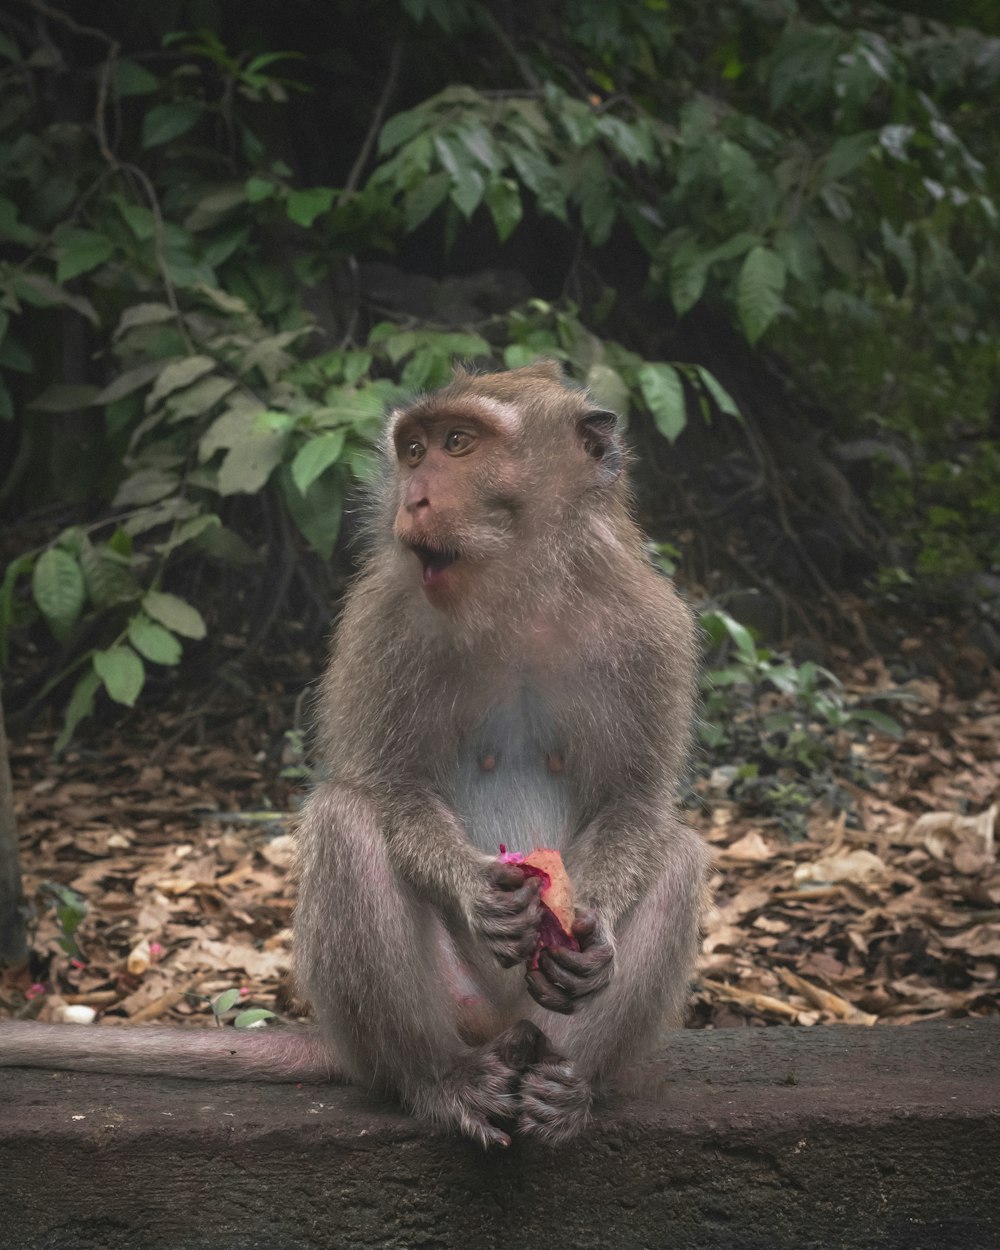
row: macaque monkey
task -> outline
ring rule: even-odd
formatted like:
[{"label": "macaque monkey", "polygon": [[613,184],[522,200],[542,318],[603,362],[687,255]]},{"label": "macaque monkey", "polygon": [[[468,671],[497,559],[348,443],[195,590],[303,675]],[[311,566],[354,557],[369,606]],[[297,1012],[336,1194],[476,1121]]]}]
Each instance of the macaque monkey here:
[{"label": "macaque monkey", "polygon": [[[681,1024],[694,957],[707,860],[704,845],[676,813],[676,793],[692,722],[696,647],[691,614],[647,560],[632,513],[618,421],[547,362],[501,374],[457,373],[450,386],[390,412],[382,445],[384,470],[371,500],[369,554],[347,600],[319,698],[321,779],[305,805],[300,828],[300,885],[294,930],[297,985],[313,1005],[318,1028],[262,1031],[100,1030],[25,1024],[0,1025],[0,1063],[234,1079],[346,1079],[388,1093],[417,1115],[488,1144],[507,1145],[514,1131],[557,1144],[585,1130],[596,1085],[651,1049],[665,1027]],[[561,850],[576,894],[575,949],[544,950],[531,969],[541,917],[537,880],[497,858],[500,843],[523,853],[542,846]]]}]

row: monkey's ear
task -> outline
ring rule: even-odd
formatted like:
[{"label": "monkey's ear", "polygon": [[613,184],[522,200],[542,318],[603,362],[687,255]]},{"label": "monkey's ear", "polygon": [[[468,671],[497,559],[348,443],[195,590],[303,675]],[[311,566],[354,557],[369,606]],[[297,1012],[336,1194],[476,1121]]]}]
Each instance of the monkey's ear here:
[{"label": "monkey's ear", "polygon": [[598,479],[602,485],[608,485],[619,477],[625,466],[625,458],[616,433],[618,418],[615,413],[605,410],[593,410],[577,421],[577,431],[585,453],[598,465]]}]

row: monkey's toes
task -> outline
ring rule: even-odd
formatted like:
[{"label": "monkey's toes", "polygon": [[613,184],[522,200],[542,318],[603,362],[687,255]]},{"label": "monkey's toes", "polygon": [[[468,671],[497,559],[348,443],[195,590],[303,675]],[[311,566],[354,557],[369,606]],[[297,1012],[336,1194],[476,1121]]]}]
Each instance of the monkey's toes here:
[{"label": "monkey's toes", "polygon": [[[503,1054],[498,1054],[494,1044],[471,1052],[434,1087],[426,1089],[417,1101],[417,1110],[439,1124],[455,1129],[486,1146],[506,1146],[510,1144],[509,1134],[496,1121],[513,1125],[518,1114],[517,1089],[520,1075]],[[517,1049],[517,1038],[511,1038],[511,1054]]]},{"label": "monkey's toes", "polygon": [[537,1138],[547,1145],[557,1145],[569,1140],[583,1132],[590,1121],[593,1095],[590,1083],[577,1072],[571,1061],[557,1057],[535,1065],[522,1077],[519,1101],[518,1128],[520,1132]]},{"label": "monkey's toes", "polygon": [[530,1020],[520,1020],[493,1041],[493,1047],[502,1062],[518,1073],[524,1073],[552,1053],[551,1045],[543,1031]]}]

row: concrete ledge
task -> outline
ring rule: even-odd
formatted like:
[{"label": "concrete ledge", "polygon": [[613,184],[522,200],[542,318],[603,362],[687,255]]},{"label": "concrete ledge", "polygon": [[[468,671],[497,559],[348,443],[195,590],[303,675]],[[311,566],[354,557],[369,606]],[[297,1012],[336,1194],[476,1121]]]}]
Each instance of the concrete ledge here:
[{"label": "concrete ledge", "polygon": [[349,1250],[355,1247],[433,1247],[437,1250],[606,1250],[671,1247],[705,1250],[876,1250],[997,1250],[1000,1246],[1000,1019],[893,1028],[747,1029],[679,1034],[602,1112],[590,1137],[554,1154],[526,1141],[490,1155],[461,1140],[435,1136],[353,1090],[329,1087],[227,1085],[0,1069],[0,1246],[7,1250]]}]

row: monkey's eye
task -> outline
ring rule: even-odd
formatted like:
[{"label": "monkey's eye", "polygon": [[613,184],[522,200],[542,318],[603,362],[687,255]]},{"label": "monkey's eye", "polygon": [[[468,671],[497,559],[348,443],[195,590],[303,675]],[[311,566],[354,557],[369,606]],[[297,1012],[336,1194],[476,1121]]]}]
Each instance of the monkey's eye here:
[{"label": "monkey's eye", "polygon": [[422,443],[416,439],[411,439],[406,442],[404,449],[404,458],[407,464],[411,466],[416,466],[422,459],[425,453],[425,449]]},{"label": "monkey's eye", "polygon": [[456,455],[469,451],[475,442],[474,436],[468,432],[456,429],[449,432],[446,437],[444,443],[445,450],[451,454]]}]

